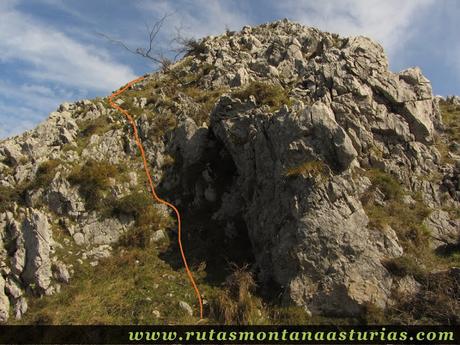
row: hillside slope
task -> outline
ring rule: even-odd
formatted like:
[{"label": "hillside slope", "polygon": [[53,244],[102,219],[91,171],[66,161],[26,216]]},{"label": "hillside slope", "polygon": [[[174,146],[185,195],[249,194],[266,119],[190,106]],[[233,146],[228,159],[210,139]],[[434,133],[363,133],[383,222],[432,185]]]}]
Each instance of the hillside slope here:
[{"label": "hillside slope", "polygon": [[[459,203],[460,199],[459,114],[458,98],[441,99],[433,97],[430,84],[417,67],[392,74],[382,47],[365,37],[344,38],[284,20],[197,41],[181,61],[163,71],[151,74],[123,94],[117,102],[134,116],[160,195],[177,206],[183,214],[185,250],[202,289],[210,322],[309,322],[323,316],[380,321],[453,323],[459,321]],[[130,126],[122,115],[109,107],[106,97],[63,105],[36,129],[0,142],[0,321],[25,318],[23,322],[83,323],[175,323],[196,321],[195,301],[177,253],[175,224],[167,208],[152,203],[146,190],[146,181]],[[229,276],[230,261],[241,267]],[[60,308],[69,303],[73,314]]]}]

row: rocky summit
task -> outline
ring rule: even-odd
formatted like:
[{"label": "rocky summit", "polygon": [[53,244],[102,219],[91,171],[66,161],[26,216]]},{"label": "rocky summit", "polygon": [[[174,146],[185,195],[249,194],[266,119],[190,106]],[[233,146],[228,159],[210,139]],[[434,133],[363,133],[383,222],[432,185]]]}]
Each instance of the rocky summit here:
[{"label": "rocky summit", "polygon": [[[248,322],[247,318],[232,320],[219,317],[219,295],[241,299],[245,276],[252,278],[256,286],[248,298],[260,298],[255,323],[273,319],[293,307],[312,321],[316,316],[350,318],[369,316],[372,311],[386,320],[458,322],[460,313],[459,268],[460,196],[460,98],[433,97],[430,83],[417,67],[394,73],[390,71],[383,47],[366,37],[342,37],[283,20],[191,42],[183,59],[147,76],[120,96],[116,102],[133,115],[160,195],[177,206],[183,215],[185,249],[206,301],[206,317],[213,322]],[[122,265],[143,265],[139,248],[155,248],[160,264],[145,269],[163,276],[154,295],[152,318],[167,318],[168,312],[196,315],[194,294],[186,279],[176,247],[175,219],[168,209],[151,202],[131,127],[122,114],[110,107],[106,97],[63,104],[35,129],[0,142],[0,322],[17,319],[46,323],[49,319],[27,317],[57,300],[93,271],[102,268],[114,256],[136,250],[136,260],[124,260]],[[182,279],[179,292],[162,291],[162,283]],[[237,270],[238,283],[227,270],[229,261],[245,266]],[[104,290],[94,292],[103,300],[111,289],[108,281]],[[57,323],[71,320],[48,314]],[[125,272],[107,269],[114,276]],[[241,293],[231,294],[236,284]]]}]

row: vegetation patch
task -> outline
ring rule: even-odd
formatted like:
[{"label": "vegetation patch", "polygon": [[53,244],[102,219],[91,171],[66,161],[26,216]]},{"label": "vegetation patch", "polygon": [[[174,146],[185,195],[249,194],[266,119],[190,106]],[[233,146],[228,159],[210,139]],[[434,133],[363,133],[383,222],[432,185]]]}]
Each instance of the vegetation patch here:
[{"label": "vegetation patch", "polygon": [[449,324],[454,325],[459,323],[460,307],[460,280],[459,275],[446,270],[438,273],[427,275],[421,281],[420,291],[412,296],[401,296],[400,301],[395,307],[391,307],[387,313],[387,323],[417,324],[437,324],[444,325]]},{"label": "vegetation patch", "polygon": [[[395,178],[386,172],[375,170],[371,170],[366,173],[371,180],[372,184],[368,191],[361,198],[367,214],[369,218],[369,225],[375,228],[385,230],[385,226],[389,226],[396,231],[399,239],[405,250],[415,253],[419,252],[420,247],[427,247],[429,243],[430,237],[429,231],[423,222],[430,214],[431,210],[425,205],[421,197],[417,195],[412,195],[413,202],[404,202],[403,197],[405,194],[403,187]],[[384,195],[384,204],[376,203],[373,195],[377,189]]]},{"label": "vegetation patch", "polygon": [[115,251],[112,257],[101,260],[97,267],[90,267],[89,264],[75,265],[75,273],[68,285],[63,285],[60,293],[54,295],[37,298],[32,297],[28,299],[29,309],[22,320],[11,322],[25,324],[70,324],[101,325],[114,324],[196,324],[199,318],[195,315],[191,317],[179,307],[179,301],[184,301],[190,304],[195,312],[197,309],[194,296],[186,275],[183,271],[175,271],[167,264],[158,258],[158,249],[153,247],[143,248],[121,248]]},{"label": "vegetation patch", "polygon": [[292,167],[285,170],[284,176],[288,177],[297,176],[303,176],[320,177],[323,179],[327,178],[330,171],[329,166],[324,162],[320,160],[314,160],[305,162],[297,166]]},{"label": "vegetation patch", "polygon": [[392,274],[399,277],[403,277],[409,275],[419,280],[423,279],[427,275],[424,271],[414,258],[408,255],[403,255],[403,256],[384,261],[383,264]]},{"label": "vegetation patch", "polygon": [[136,192],[128,195],[118,200],[114,201],[112,212],[114,215],[119,217],[123,215],[131,217],[135,219],[135,226],[119,238],[119,245],[125,247],[136,247],[145,248],[150,245],[150,239],[153,231],[157,229],[164,229],[172,226],[172,220],[169,216],[162,213],[156,208],[154,207],[152,198],[149,194],[142,192]]},{"label": "vegetation patch", "polygon": [[247,101],[251,95],[254,96],[258,104],[263,105],[268,105],[271,111],[274,111],[278,109],[283,105],[291,106],[291,101],[289,97],[288,93],[281,85],[258,81],[251,81],[247,86],[242,89],[234,91],[232,95],[242,101]]},{"label": "vegetation patch", "polygon": [[404,190],[401,183],[394,177],[390,174],[378,169],[371,169],[366,172],[366,175],[371,179],[372,185],[370,191],[380,190],[384,195],[386,200],[402,201],[400,200],[404,194]]},{"label": "vegetation patch", "polygon": [[12,207],[14,203],[20,202],[21,198],[21,192],[16,188],[9,187],[5,186],[0,186],[0,212],[4,212],[8,210]]},{"label": "vegetation patch", "polygon": [[111,186],[111,179],[113,179],[123,172],[123,168],[103,161],[90,160],[85,163],[74,168],[68,177],[69,182],[74,185],[78,185],[80,193],[84,197],[88,209],[91,210],[101,209],[107,206],[109,201],[107,197],[107,192]]},{"label": "vegetation patch", "polygon": [[189,115],[195,122],[199,127],[204,123],[210,124],[209,123],[210,114],[217,101],[222,94],[228,89],[224,88],[220,88],[213,90],[206,90],[191,86],[193,87],[187,87],[183,89],[184,94],[190,97],[198,106],[196,110],[192,111]]},{"label": "vegetation patch", "polygon": [[52,181],[56,174],[56,170],[61,163],[61,160],[51,159],[40,164],[37,170],[36,176],[35,179],[34,186],[38,188],[42,188],[48,186]]},{"label": "vegetation patch", "polygon": [[450,146],[454,141],[460,144],[460,106],[450,104],[444,101],[439,102],[443,122],[445,129],[445,133],[447,137],[435,137],[435,142],[436,146],[441,154],[442,161],[448,163],[453,163],[453,160],[449,156]]},{"label": "vegetation patch", "polygon": [[258,324],[263,320],[262,315],[262,305],[261,300],[253,296],[256,284],[252,275],[247,269],[247,265],[241,268],[235,267],[233,273],[227,277],[223,290],[219,291],[210,301],[210,311],[211,317],[223,324]]}]

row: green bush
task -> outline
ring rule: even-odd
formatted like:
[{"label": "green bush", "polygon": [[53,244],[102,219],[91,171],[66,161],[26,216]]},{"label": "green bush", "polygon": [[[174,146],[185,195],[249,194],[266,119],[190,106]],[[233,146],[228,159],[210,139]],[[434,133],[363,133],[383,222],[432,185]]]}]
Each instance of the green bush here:
[{"label": "green bush", "polygon": [[169,216],[164,215],[153,206],[154,202],[152,196],[143,192],[137,192],[128,195],[120,199],[113,202],[112,214],[119,217],[123,215],[134,218],[135,222],[134,227],[124,234],[119,241],[119,245],[125,247],[136,247],[143,248],[147,247],[150,243],[151,232],[159,229],[166,228],[172,225],[172,222]]},{"label": "green bush", "polygon": [[402,185],[396,178],[389,174],[381,170],[375,169],[367,171],[367,175],[370,179],[372,184],[372,190],[378,188],[385,196],[385,200],[400,200],[404,194]]},{"label": "green bush", "polygon": [[272,111],[276,110],[284,104],[287,105],[292,105],[288,94],[284,88],[280,85],[267,83],[268,82],[253,81],[244,88],[236,91],[232,93],[233,96],[243,101],[247,101],[251,95],[255,97],[257,102],[261,105],[268,105]]},{"label": "green bush", "polygon": [[68,177],[68,179],[71,184],[79,186],[79,190],[86,202],[87,207],[91,210],[97,209],[107,205],[111,201],[106,198],[105,192],[110,188],[110,179],[118,176],[121,172],[121,168],[107,162],[90,160],[85,163],[75,168]]}]

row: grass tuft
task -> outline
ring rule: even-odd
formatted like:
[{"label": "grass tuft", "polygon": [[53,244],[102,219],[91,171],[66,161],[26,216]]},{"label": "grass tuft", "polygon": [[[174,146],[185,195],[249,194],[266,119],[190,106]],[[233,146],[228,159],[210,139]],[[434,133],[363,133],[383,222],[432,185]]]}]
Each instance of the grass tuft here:
[{"label": "grass tuft", "polygon": [[283,175],[287,177],[296,176],[310,176],[315,177],[320,176],[321,178],[325,178],[329,175],[330,170],[327,164],[322,161],[318,160],[314,160],[305,162],[297,166],[286,169]]},{"label": "grass tuft", "polygon": [[256,285],[252,274],[247,270],[247,266],[239,267],[233,266],[234,272],[228,276],[223,289],[216,294],[210,301],[210,311],[211,317],[224,324],[253,324],[260,323],[262,314],[262,305],[261,300],[253,296]]},{"label": "grass tuft", "polygon": [[114,178],[122,172],[120,167],[103,161],[90,160],[85,163],[74,168],[68,177],[69,182],[74,185],[78,185],[80,193],[84,197],[88,209],[91,210],[101,209],[108,204],[109,200],[106,195],[108,190],[111,186],[110,179]]},{"label": "grass tuft", "polygon": [[283,105],[291,106],[291,101],[287,92],[281,85],[267,83],[267,82],[256,81],[252,81],[246,86],[242,89],[237,90],[232,93],[233,96],[243,101],[247,101],[251,95],[255,97],[257,102],[261,105],[268,105],[272,111],[279,109]]}]

